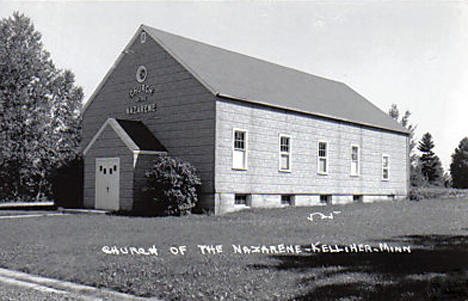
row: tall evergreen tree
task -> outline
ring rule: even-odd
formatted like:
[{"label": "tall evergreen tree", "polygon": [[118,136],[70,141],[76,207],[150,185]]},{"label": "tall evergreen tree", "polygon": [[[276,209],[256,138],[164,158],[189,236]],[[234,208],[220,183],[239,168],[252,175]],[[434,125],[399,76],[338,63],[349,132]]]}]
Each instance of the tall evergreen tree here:
[{"label": "tall evergreen tree", "polygon": [[41,40],[41,34],[35,30],[31,20],[25,16],[15,12],[12,17],[0,19],[0,142],[0,200],[16,201],[20,200],[29,201],[36,199],[48,192],[47,175],[52,166],[56,165],[74,153],[73,149],[78,145],[78,138],[76,130],[80,104],[83,96],[82,90],[74,85],[73,74],[69,71],[63,71],[56,68],[53,63],[48,52],[44,50]]},{"label": "tall evergreen tree", "polygon": [[436,185],[442,185],[444,180],[443,175],[444,174],[440,159],[438,157],[432,150],[435,146],[430,133],[423,134],[423,136],[418,145],[418,150],[422,152],[422,154],[419,159],[421,168],[422,175],[423,175],[429,184]]},{"label": "tall evergreen tree", "polygon": [[452,179],[452,183],[453,187],[458,188],[468,188],[468,137],[464,137],[460,142],[454,153],[452,155],[452,162],[450,166],[450,171]]}]

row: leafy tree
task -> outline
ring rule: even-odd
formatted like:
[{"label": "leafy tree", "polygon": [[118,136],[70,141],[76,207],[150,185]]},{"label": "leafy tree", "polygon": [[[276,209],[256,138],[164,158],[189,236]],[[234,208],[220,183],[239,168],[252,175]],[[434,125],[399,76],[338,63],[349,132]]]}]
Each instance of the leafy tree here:
[{"label": "leafy tree", "polygon": [[198,201],[197,191],[202,183],[196,169],[190,163],[162,154],[157,156],[153,163],[153,165],[145,174],[147,181],[145,188],[145,192],[149,200],[152,212],[157,215],[185,215],[194,207]]},{"label": "leafy tree", "polygon": [[390,108],[388,113],[394,120],[398,121],[399,117],[400,113],[399,115],[399,110],[396,104],[392,104]]},{"label": "leafy tree", "polygon": [[432,150],[435,146],[430,133],[425,133],[418,145],[418,150],[423,153],[419,159],[421,167],[421,172],[429,184],[436,185],[442,185],[444,181],[443,174],[444,174],[440,159],[434,153]]},{"label": "leafy tree", "polygon": [[41,40],[41,34],[35,30],[31,20],[22,14],[15,12],[12,16],[0,20],[0,139],[0,183],[0,201],[30,201],[39,199],[51,191],[48,176],[53,166],[62,165],[64,161],[74,158],[79,141],[78,131],[79,109],[83,95],[81,88],[74,86],[74,75],[69,71],[63,71],[56,68],[51,59],[49,54],[43,47]]},{"label": "leafy tree", "polygon": [[451,173],[453,187],[458,188],[468,188],[468,137],[464,137],[460,142],[454,153],[452,155],[452,162],[450,166],[450,175]]},{"label": "leafy tree", "polygon": [[398,108],[396,104],[392,104],[390,108],[388,113],[390,117],[391,117],[402,125],[409,133],[409,146],[408,144],[410,167],[410,181],[412,186],[418,186],[421,182],[422,175],[419,174],[420,168],[417,167],[418,163],[418,157],[415,152],[416,142],[414,137],[415,135],[416,126],[409,123],[409,119],[412,113],[409,110],[405,111],[404,115],[400,117],[400,113]]}]

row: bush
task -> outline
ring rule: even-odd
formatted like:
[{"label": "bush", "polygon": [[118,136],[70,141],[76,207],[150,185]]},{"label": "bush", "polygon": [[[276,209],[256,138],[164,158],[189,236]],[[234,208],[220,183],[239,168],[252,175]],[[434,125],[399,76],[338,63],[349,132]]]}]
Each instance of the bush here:
[{"label": "bush", "polygon": [[147,180],[144,190],[149,202],[151,210],[154,214],[161,215],[184,215],[190,213],[191,209],[195,206],[198,200],[197,194],[201,181],[196,169],[189,163],[176,158],[172,158],[164,154],[158,155],[150,169],[146,171],[145,176]]},{"label": "bush", "polygon": [[55,205],[66,208],[78,208],[82,207],[83,193],[83,160],[81,156],[76,156],[75,158],[52,170],[50,177],[51,187],[51,193],[50,197],[54,200]]},{"label": "bush", "polygon": [[451,198],[461,198],[468,197],[468,190],[448,188],[438,187],[434,186],[432,187],[411,187],[407,197],[411,200],[415,200],[417,201],[425,199]]},{"label": "bush", "polygon": [[443,277],[439,276],[434,278],[430,281],[426,290],[428,296],[428,300],[468,300],[468,280],[467,275],[459,272],[457,273],[449,273]]}]

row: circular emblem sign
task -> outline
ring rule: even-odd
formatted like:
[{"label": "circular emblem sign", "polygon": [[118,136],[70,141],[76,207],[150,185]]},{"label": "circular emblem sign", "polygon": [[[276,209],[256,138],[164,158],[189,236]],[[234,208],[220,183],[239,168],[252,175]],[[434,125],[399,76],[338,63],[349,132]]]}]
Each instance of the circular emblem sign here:
[{"label": "circular emblem sign", "polygon": [[136,73],[136,78],[137,82],[142,83],[146,80],[147,74],[147,69],[143,66],[139,66]]}]

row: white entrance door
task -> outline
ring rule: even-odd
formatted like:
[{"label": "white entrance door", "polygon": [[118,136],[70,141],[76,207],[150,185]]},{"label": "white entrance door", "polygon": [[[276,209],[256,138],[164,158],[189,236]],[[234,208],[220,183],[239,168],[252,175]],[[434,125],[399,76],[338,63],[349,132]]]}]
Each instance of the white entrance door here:
[{"label": "white entrance door", "polygon": [[109,158],[96,158],[96,167],[95,190],[95,209],[115,210],[119,210],[119,183],[120,165],[120,161],[118,157],[113,157]]}]

